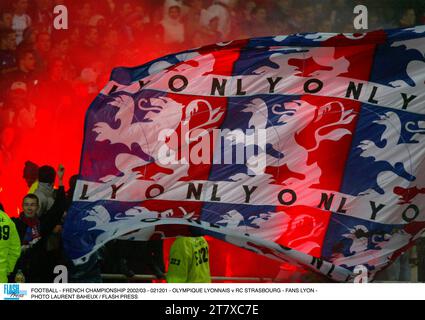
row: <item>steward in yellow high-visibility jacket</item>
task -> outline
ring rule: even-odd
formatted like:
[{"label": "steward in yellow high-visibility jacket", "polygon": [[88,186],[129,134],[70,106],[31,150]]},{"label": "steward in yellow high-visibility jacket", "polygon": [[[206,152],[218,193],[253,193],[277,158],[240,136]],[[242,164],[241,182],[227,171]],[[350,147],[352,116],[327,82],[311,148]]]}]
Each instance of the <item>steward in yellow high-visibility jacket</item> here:
[{"label": "steward in yellow high-visibility jacket", "polygon": [[0,283],[7,283],[7,277],[14,269],[16,263],[21,253],[21,244],[19,236],[17,232],[16,227],[12,220],[8,216],[7,214],[0,210]]},{"label": "steward in yellow high-visibility jacket", "polygon": [[208,244],[204,237],[178,237],[174,242],[170,250],[169,264],[166,278],[168,283],[210,283],[211,281]]}]

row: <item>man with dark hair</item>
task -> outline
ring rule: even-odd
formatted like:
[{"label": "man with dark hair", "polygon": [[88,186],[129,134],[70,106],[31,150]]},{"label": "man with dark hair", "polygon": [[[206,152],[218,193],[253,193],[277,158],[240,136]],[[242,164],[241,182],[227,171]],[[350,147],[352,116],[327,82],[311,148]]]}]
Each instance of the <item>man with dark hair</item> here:
[{"label": "man with dark hair", "polygon": [[16,35],[14,31],[10,29],[0,30],[0,74],[5,74],[17,70],[16,51]]},{"label": "man with dark hair", "polygon": [[[9,11],[7,10],[1,13],[0,14],[0,30],[8,30],[12,28],[13,18],[13,14]],[[15,40],[15,45],[16,43],[16,38]]]},{"label": "man with dark hair", "polygon": [[399,21],[399,25],[401,28],[405,28],[414,26],[416,22],[416,13],[414,8],[406,8],[403,12],[401,16]]},{"label": "man with dark hair", "polygon": [[[39,208],[37,214],[40,219],[51,209],[55,200],[56,196],[54,187],[54,183],[56,178],[56,173],[53,167],[46,165],[39,168],[38,175],[38,186],[34,193],[39,197]],[[58,263],[61,259],[61,242],[62,220],[60,219],[53,228],[52,231],[47,238],[45,242],[46,258],[52,266]],[[65,196],[65,206],[63,211],[65,211],[67,207],[66,194]]]},{"label": "man with dark hair", "polygon": [[[63,182],[64,168],[60,165],[58,170],[59,186],[56,197],[53,204],[40,218],[37,214],[39,207],[39,198],[34,194],[27,194],[23,200],[23,210],[18,219],[13,219],[16,225],[22,244],[22,255],[17,264],[15,271],[21,270],[25,276],[26,282],[48,282],[52,280],[53,276],[53,266],[47,249],[49,237],[54,233],[54,228],[60,223],[65,210],[65,194]],[[46,169],[42,170],[51,171]]]},{"label": "man with dark hair", "polygon": [[29,92],[31,92],[36,83],[36,75],[35,71],[36,67],[36,62],[34,54],[32,50],[28,49],[23,49],[21,50],[17,50],[17,70],[9,73],[7,79],[9,84],[16,82],[24,82],[26,85]]},{"label": "man with dark hair", "polygon": [[53,167],[47,165],[43,165],[45,166],[40,167],[38,173],[40,183],[41,182],[52,184],[54,183],[56,177],[56,173]]},{"label": "man with dark hair", "polygon": [[51,38],[49,33],[45,32],[41,32],[36,35],[35,51],[35,56],[37,72],[44,73],[47,71],[47,64],[49,56],[51,53]]}]

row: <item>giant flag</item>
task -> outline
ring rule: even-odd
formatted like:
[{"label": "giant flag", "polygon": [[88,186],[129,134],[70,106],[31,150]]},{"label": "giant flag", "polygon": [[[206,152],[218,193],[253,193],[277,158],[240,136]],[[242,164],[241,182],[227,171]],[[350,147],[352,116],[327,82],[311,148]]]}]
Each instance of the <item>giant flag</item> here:
[{"label": "giant flag", "polygon": [[188,235],[209,235],[275,259],[308,267],[338,281],[350,281],[357,265],[368,269],[370,277],[390,264],[418,238],[425,226],[425,26],[399,30],[377,31],[361,34],[337,34],[313,33],[250,39],[217,44],[167,56],[138,67],[114,69],[109,82],[92,103],[87,111],[79,177],[72,205],[66,220],[64,234],[66,253],[77,264],[84,263],[92,253],[114,238],[141,240]]}]

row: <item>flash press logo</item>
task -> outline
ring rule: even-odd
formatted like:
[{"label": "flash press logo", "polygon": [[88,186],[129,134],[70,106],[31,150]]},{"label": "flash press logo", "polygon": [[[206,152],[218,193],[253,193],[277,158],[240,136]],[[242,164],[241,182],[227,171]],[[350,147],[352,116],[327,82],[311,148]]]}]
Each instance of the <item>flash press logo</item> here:
[{"label": "flash press logo", "polygon": [[27,291],[25,290],[20,290],[20,285],[18,284],[5,284],[4,287],[4,300],[18,300],[25,297],[27,295]]}]

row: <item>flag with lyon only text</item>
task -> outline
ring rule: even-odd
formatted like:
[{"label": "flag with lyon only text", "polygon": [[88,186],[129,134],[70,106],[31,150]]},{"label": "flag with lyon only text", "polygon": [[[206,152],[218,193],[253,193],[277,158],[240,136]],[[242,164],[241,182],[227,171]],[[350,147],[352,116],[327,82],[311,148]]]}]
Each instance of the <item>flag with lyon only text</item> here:
[{"label": "flag with lyon only text", "polygon": [[64,237],[67,256],[77,264],[84,263],[92,253],[113,239],[145,240],[179,236],[208,235],[275,259],[311,268],[337,281],[351,281],[353,271],[358,265],[367,268],[370,277],[387,266],[412,245],[425,227],[425,26],[357,34],[312,33],[249,39],[217,44],[167,56],[138,67],[114,69],[109,82],[92,103],[87,111],[79,177],[72,204],[65,223]]}]

